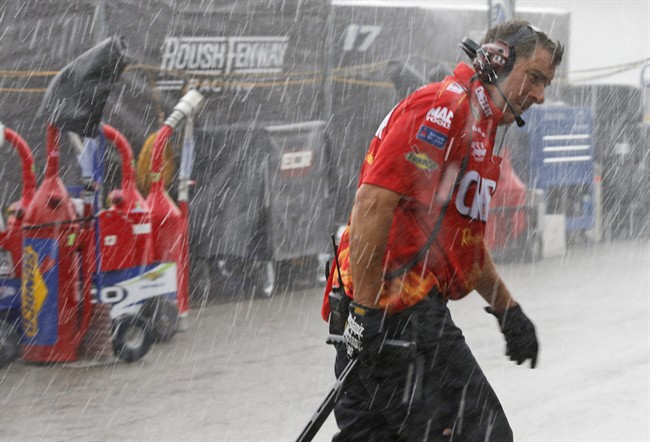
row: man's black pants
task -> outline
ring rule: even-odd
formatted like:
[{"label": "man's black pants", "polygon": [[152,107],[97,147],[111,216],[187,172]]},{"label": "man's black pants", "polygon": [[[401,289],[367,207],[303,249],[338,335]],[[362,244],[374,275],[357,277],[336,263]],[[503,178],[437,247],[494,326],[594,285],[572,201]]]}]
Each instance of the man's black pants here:
[{"label": "man's black pants", "polygon": [[[383,352],[371,364],[361,364],[355,376],[350,377],[334,411],[340,431],[333,437],[333,441],[401,441],[508,442],[513,440],[512,431],[499,401],[466,343],[461,331],[453,322],[445,302],[438,296],[431,296],[418,304],[387,319],[387,338],[414,341],[417,345],[417,357],[409,358]],[[344,346],[338,346],[335,370],[337,377],[349,362]]]}]

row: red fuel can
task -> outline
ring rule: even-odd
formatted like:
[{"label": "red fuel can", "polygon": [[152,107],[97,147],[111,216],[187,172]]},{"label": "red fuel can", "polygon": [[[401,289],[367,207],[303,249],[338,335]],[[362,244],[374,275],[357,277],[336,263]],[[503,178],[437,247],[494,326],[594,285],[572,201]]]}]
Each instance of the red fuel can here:
[{"label": "red fuel can", "polygon": [[136,188],[132,149],[125,137],[116,129],[104,123],[101,127],[107,138],[114,144],[120,155],[122,166],[122,184],[120,189],[114,191],[109,195],[110,205],[109,209],[101,212],[98,216],[100,238],[99,242],[101,259],[100,272],[129,269],[135,267],[143,267],[154,262],[153,233],[152,229],[151,210]]},{"label": "red fuel can", "polygon": [[[89,266],[89,257],[82,251],[87,238],[76,221],[76,214],[73,204],[58,173],[59,154],[58,147],[59,131],[51,125],[48,129],[48,153],[45,177],[26,210],[23,222],[23,268],[21,282],[21,310],[24,335],[20,344],[23,360],[38,362],[61,362],[77,360],[79,345],[88,325],[90,317],[90,272],[85,272],[87,276],[82,283],[82,265]],[[83,291],[83,316],[78,315]]]}]

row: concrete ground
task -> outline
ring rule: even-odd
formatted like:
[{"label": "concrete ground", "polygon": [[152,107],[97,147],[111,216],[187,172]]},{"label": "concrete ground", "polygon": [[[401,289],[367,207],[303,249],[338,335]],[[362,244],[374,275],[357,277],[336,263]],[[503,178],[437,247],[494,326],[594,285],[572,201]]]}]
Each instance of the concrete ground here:
[{"label": "concrete ground", "polygon": [[[101,441],[106,440],[209,441],[294,441],[335,380],[332,369],[334,349],[324,344],[327,328],[319,317],[322,287],[280,290],[272,299],[250,299],[244,294],[227,294],[207,307],[190,311],[187,331],[177,334],[169,343],[157,344],[143,360],[132,363],[116,362],[100,365],[79,363],[41,366],[16,363],[0,371],[0,441]],[[519,441],[650,441],[650,242],[645,240],[575,246],[562,257],[532,263],[499,263],[503,277],[536,326],[542,349],[537,370],[516,366],[503,356],[504,344],[494,319],[482,311],[483,302],[477,294],[451,304],[452,312],[503,403]],[[329,440],[337,427],[330,417],[315,440]]]}]

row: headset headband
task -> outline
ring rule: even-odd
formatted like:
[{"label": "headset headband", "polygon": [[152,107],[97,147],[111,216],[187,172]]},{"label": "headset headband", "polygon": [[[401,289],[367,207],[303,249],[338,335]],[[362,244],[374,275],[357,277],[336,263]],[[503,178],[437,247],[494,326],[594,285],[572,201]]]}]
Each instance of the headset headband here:
[{"label": "headset headband", "polygon": [[542,32],[540,29],[528,23],[527,25],[523,26],[515,33],[501,39],[504,42],[509,46],[509,57],[502,69],[501,74],[505,76],[511,71],[514,65],[517,55],[515,50],[515,46],[520,43],[529,39],[538,38],[537,34]]},{"label": "headset headband", "polygon": [[540,29],[530,24],[526,24],[528,25],[523,26],[515,33],[499,39],[508,43],[512,47],[516,44],[521,42],[529,38],[529,36],[537,38],[537,34],[542,32]]}]

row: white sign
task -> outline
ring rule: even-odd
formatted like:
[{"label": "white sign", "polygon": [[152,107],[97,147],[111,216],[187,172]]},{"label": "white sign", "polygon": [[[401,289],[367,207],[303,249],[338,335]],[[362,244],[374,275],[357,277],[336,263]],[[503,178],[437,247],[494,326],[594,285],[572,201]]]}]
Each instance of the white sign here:
[{"label": "white sign", "polygon": [[286,152],[282,154],[280,168],[281,171],[300,169],[311,167],[312,163],[313,152],[310,149],[305,151],[291,152]]},{"label": "white sign", "polygon": [[102,287],[99,296],[100,302],[112,305],[110,317],[114,319],[123,315],[137,313],[141,307],[144,300],[164,294],[168,294],[177,292],[177,267],[175,263],[162,263],[143,274],[117,283],[112,286]]},{"label": "white sign", "polygon": [[[166,71],[187,71],[191,73],[212,75],[220,79],[213,78],[194,80],[192,86],[202,90],[208,89],[215,91],[222,90],[223,76],[227,74],[254,74],[277,73],[282,72],[289,40],[289,36],[204,37],[169,36],[164,40],[160,68],[163,76],[167,76]],[[180,90],[186,81],[182,79],[158,79],[157,83],[158,89],[169,90]]]}]

